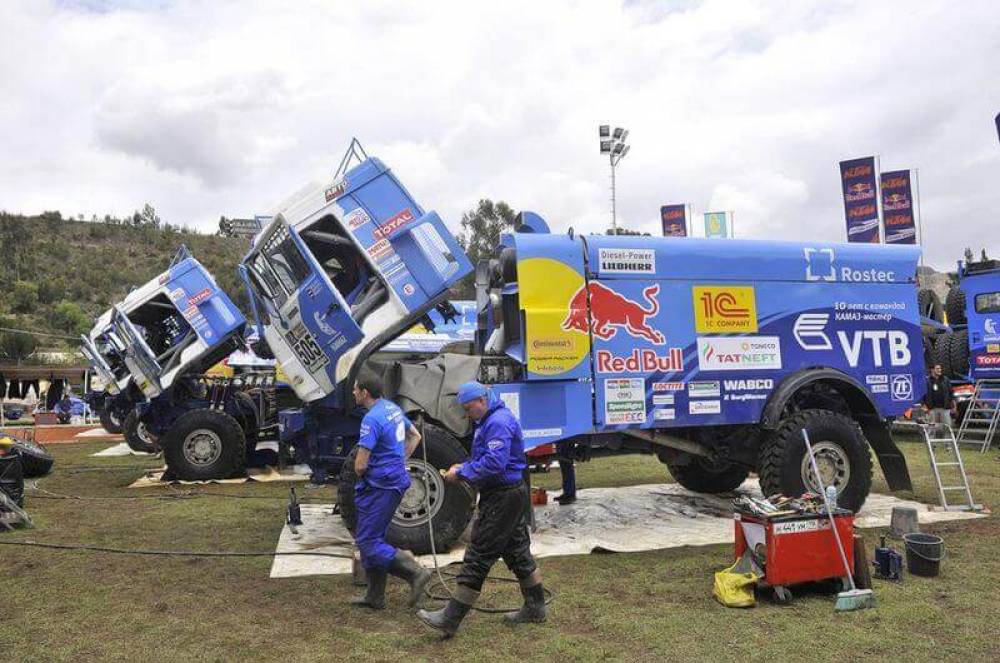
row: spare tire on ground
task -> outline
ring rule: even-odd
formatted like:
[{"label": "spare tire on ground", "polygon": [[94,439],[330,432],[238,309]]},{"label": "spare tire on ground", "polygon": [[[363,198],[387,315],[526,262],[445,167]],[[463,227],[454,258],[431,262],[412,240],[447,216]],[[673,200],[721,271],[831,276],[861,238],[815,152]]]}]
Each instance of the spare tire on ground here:
[{"label": "spare tire on ground", "polygon": [[50,472],[54,463],[54,459],[52,455],[48,453],[44,446],[33,441],[20,440],[13,445],[13,449],[21,456],[21,462],[23,470],[23,476],[27,478],[31,478],[43,476]]},{"label": "spare tire on ground", "polygon": [[931,319],[937,322],[942,322],[944,311],[939,297],[932,289],[922,289],[918,291],[918,310],[920,315]]},{"label": "spare tire on ground", "polygon": [[[426,554],[432,551],[428,522],[433,523],[434,537],[434,550],[440,553],[448,550],[455,543],[470,522],[475,501],[475,492],[465,484],[445,483],[438,471],[467,460],[468,454],[459,441],[444,429],[428,424],[423,427],[424,440],[414,451],[407,464],[411,479],[411,487],[403,497],[387,533],[387,540],[390,544],[417,554]],[[354,502],[355,483],[359,480],[354,467],[356,447],[345,459],[338,482],[338,501],[340,513],[348,529],[354,534],[357,521],[357,512]],[[423,444],[426,446],[427,465],[423,460]]]},{"label": "spare tire on ground", "polygon": [[965,292],[958,286],[954,286],[949,291],[946,297],[945,306],[945,311],[947,315],[948,324],[953,325],[967,324],[966,311],[966,299]]}]

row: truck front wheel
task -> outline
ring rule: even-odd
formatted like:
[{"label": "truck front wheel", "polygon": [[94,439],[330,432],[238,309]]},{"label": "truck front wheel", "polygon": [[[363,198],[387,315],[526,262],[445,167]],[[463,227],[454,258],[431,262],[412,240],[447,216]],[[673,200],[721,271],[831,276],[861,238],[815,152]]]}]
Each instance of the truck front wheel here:
[{"label": "truck front wheel", "polygon": [[107,433],[114,434],[119,434],[123,432],[122,423],[120,419],[109,405],[107,405],[100,410],[99,416],[102,426]]},{"label": "truck front wheel", "polygon": [[[465,484],[451,484],[444,482],[439,472],[467,459],[467,453],[458,440],[437,426],[425,425],[421,445],[426,444],[427,463],[423,461],[424,451],[418,446],[406,463],[412,484],[401,500],[387,533],[387,542],[420,555],[432,552],[429,523],[434,525],[434,551],[445,552],[452,546],[466,528],[471,518],[475,500],[475,492]],[[357,512],[354,502],[354,492],[358,477],[354,469],[355,449],[345,459],[338,482],[338,498],[341,516],[349,530],[354,533],[357,521]]]},{"label": "truck front wheel", "polygon": [[667,455],[664,461],[673,478],[683,487],[694,492],[715,494],[733,491],[742,484],[749,474],[749,469],[724,459],[711,459],[684,452],[677,452]]},{"label": "truck front wheel", "polygon": [[838,506],[858,512],[869,494],[871,485],[872,465],[869,445],[860,428],[854,420],[842,414],[825,410],[810,409],[801,411],[785,419],[776,431],[765,439],[760,451],[759,470],[761,487],[765,496],[780,494],[797,497],[805,492],[818,493],[819,487],[812,471],[801,430],[807,431],[814,452],[823,486],[836,486],[838,493]]},{"label": "truck front wheel", "polygon": [[182,480],[197,480],[220,479],[244,475],[246,463],[246,444],[243,430],[234,418],[222,411],[203,409],[188,411],[178,418],[163,437],[162,446],[168,473]]},{"label": "truck front wheel", "polygon": [[159,450],[156,439],[137,415],[136,411],[132,410],[125,419],[123,427],[123,432],[125,440],[130,449],[137,452],[144,453],[157,453]]}]

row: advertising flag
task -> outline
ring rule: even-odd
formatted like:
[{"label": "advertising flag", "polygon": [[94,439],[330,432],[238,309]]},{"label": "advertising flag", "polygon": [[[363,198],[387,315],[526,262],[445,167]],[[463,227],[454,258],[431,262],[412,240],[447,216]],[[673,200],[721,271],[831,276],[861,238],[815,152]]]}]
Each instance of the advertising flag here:
[{"label": "advertising flag", "polygon": [[665,205],[660,208],[661,214],[662,232],[664,236],[687,237],[686,222],[686,205],[681,204],[679,205]]},{"label": "advertising flag", "polygon": [[890,244],[916,244],[916,234],[910,172],[909,170],[901,170],[881,173],[881,189],[885,234],[885,243]]},{"label": "advertising flag", "polygon": [[874,156],[840,162],[840,168],[847,226],[847,238],[849,242],[880,243],[880,225],[876,189],[875,161]]},{"label": "advertising flag", "polygon": [[708,238],[728,238],[728,233],[726,212],[704,212],[705,230],[705,236]]}]

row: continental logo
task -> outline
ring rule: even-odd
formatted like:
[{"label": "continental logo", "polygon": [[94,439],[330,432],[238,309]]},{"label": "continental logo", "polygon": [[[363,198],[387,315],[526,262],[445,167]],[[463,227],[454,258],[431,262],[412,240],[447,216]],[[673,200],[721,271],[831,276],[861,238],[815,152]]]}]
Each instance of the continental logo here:
[{"label": "continental logo", "polygon": [[554,350],[565,351],[573,351],[575,348],[575,339],[567,337],[559,337],[552,336],[548,337],[539,337],[531,339],[530,346],[532,350],[541,351],[550,351]]},{"label": "continental logo", "polygon": [[695,314],[695,325],[698,333],[752,333],[758,331],[758,322],[755,301],[755,292],[753,286],[693,286],[693,303]]}]

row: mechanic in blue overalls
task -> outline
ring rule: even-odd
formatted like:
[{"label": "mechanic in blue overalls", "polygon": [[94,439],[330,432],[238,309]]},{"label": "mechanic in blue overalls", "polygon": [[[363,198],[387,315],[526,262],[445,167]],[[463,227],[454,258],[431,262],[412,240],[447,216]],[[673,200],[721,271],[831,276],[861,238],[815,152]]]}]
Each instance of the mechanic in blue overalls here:
[{"label": "mechanic in blue overalls", "polygon": [[411,553],[397,549],[386,542],[386,534],[394,514],[411,481],[405,462],[420,442],[421,436],[399,407],[382,396],[382,384],[375,376],[363,376],[356,383],[353,391],[355,402],[369,410],[362,420],[354,467],[359,478],[356,484],[354,500],[357,513],[355,539],[368,580],[366,595],[351,600],[352,605],[380,610],[385,608],[385,590],[387,573],[409,582],[411,588],[408,605],[413,608],[420,600],[432,574],[419,565]]},{"label": "mechanic in blue overalls", "polygon": [[456,591],[443,609],[434,612],[420,610],[417,617],[450,638],[479,597],[483,584],[495,562],[501,557],[519,581],[524,604],[520,611],[505,614],[504,620],[512,624],[528,622],[540,623],[546,620],[545,596],[541,574],[530,551],[530,536],[527,515],[530,508],[528,489],[523,479],[527,463],[523,447],[522,430],[517,420],[496,393],[477,382],[467,382],[458,389],[457,399],[475,426],[470,461],[452,466],[444,476],[448,482],[467,481],[479,490],[478,514],[457,580]]}]

